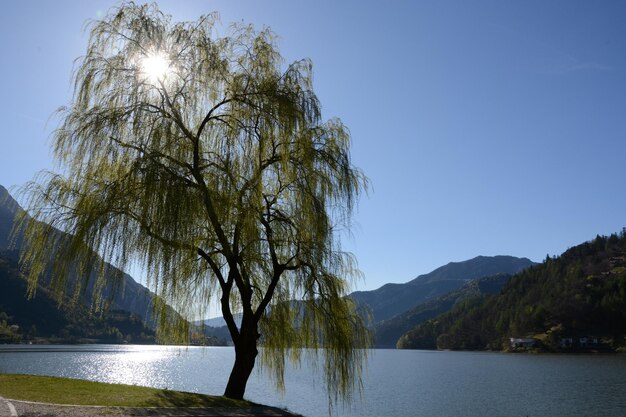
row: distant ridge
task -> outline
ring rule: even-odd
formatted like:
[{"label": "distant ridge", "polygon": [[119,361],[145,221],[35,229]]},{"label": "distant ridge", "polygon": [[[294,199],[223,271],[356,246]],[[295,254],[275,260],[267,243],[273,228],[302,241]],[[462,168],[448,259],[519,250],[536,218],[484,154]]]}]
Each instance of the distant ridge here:
[{"label": "distant ridge", "polygon": [[[202,325],[215,328],[224,327],[226,326],[226,322],[222,316],[213,317],[208,319],[194,321],[194,324],[198,326],[202,326]],[[234,313],[233,317],[237,326],[241,326],[242,313]]]},{"label": "distant ridge", "polygon": [[386,284],[379,288],[371,291],[359,291],[349,294],[359,306],[370,306],[374,324],[383,320],[387,320],[416,306],[427,301],[438,297],[461,287],[468,282],[479,278],[501,274],[514,274],[534,264],[530,259],[510,256],[478,256],[472,259],[460,262],[451,262],[444,266],[438,268],[427,274],[423,274],[405,284]]},{"label": "distant ridge", "polygon": [[477,279],[468,282],[461,287],[448,293],[433,299],[424,302],[388,320],[381,321],[374,326],[374,346],[381,348],[395,348],[399,338],[405,333],[420,324],[441,314],[445,313],[459,303],[469,299],[499,292],[512,276],[511,274],[506,274],[502,273],[496,275]]}]

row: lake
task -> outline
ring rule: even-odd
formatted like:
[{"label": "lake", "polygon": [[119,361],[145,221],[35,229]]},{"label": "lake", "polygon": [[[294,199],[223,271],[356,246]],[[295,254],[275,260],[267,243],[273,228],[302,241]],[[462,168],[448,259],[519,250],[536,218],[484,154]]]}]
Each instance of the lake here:
[{"label": "lake", "polygon": [[[352,406],[336,406],[332,415],[356,417],[508,417],[585,416],[620,417],[626,415],[626,355],[557,355],[511,354],[479,352],[457,352],[374,350],[370,357],[362,399],[356,395]],[[212,394],[222,394],[234,359],[234,350],[230,347],[191,347],[92,345],[66,346],[48,346],[0,345],[0,372],[60,376],[107,382],[133,384]],[[253,401],[286,408],[309,417],[328,417],[328,399],[322,383],[323,376],[304,363],[300,369],[289,368],[286,373],[286,392],[282,396],[268,380],[267,374],[255,372],[248,383],[246,398]]]}]

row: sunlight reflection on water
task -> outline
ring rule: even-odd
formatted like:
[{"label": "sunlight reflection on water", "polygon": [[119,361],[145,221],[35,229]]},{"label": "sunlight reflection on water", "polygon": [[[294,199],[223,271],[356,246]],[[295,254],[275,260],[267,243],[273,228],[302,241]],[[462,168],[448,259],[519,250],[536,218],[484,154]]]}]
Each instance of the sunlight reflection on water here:
[{"label": "sunlight reflection on water", "polygon": [[78,373],[85,375],[88,379],[99,380],[104,380],[108,382],[129,384],[134,385],[155,385],[163,387],[168,385],[168,380],[169,376],[159,372],[159,370],[164,368],[167,362],[176,354],[167,350],[160,351],[153,350],[151,351],[144,351],[117,353],[100,353],[88,356],[84,356],[76,363]]},{"label": "sunlight reflection on water", "polygon": [[71,378],[78,378],[104,382],[150,386],[159,388],[180,389],[196,392],[222,393],[234,358],[233,348],[213,348],[165,346],[148,346],[84,345],[82,346],[24,346],[17,348],[0,348],[3,355],[0,364],[0,372],[13,372],[40,375],[53,375]]}]

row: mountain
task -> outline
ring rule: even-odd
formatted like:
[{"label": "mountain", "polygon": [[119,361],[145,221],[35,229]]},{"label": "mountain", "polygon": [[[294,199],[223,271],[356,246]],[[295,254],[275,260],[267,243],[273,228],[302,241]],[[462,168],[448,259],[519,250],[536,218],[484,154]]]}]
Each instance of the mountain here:
[{"label": "mountain", "polygon": [[463,262],[452,262],[427,274],[421,275],[405,284],[386,284],[376,290],[352,292],[350,295],[360,307],[366,306],[370,308],[373,318],[373,324],[389,319],[420,304],[438,297],[461,287],[468,282],[476,279],[501,273],[514,274],[534,264],[528,258],[520,258],[509,256],[480,256]]},{"label": "mountain", "polygon": [[[194,325],[199,326],[213,327],[214,328],[226,327],[226,322],[222,316],[215,317],[203,320],[194,321]],[[233,313],[233,317],[237,326],[240,326],[243,315],[242,313]]]},{"label": "mountain", "polygon": [[7,249],[10,243],[9,240],[11,231],[13,227],[15,215],[20,209],[18,204],[10,195],[6,189],[0,184],[0,249]]},{"label": "mountain", "polygon": [[576,345],[578,340],[591,337],[605,348],[611,350],[624,350],[626,331],[626,233],[622,232],[608,237],[598,236],[593,240],[571,248],[558,257],[546,259],[542,264],[531,267],[513,276],[497,295],[476,297],[459,303],[448,312],[421,324],[403,335],[398,342],[398,348],[427,348],[480,350],[484,349],[501,350],[510,348],[510,338],[533,338],[532,343],[544,349],[557,351],[562,349],[561,345]]},{"label": "mountain", "polygon": [[413,308],[390,319],[382,321],[376,324],[373,329],[374,333],[374,346],[380,348],[395,348],[398,340],[403,334],[412,329],[419,324],[435,317],[448,311],[456,305],[468,299],[485,295],[498,293],[501,289],[511,277],[511,274],[499,274],[482,278],[470,281],[458,289],[436,298],[420,304]]},{"label": "mountain", "polygon": [[[106,263],[105,271],[105,287],[102,294],[106,300],[105,313],[99,317],[95,317],[91,309],[93,302],[91,291],[96,276],[89,277],[89,283],[77,306],[64,302],[60,309],[57,295],[47,289],[45,285],[51,281],[50,272],[44,273],[37,288],[36,295],[32,300],[26,300],[26,282],[19,272],[17,264],[20,249],[23,243],[19,232],[11,243],[11,234],[16,216],[22,209],[5,188],[0,185],[0,288],[0,313],[5,313],[4,328],[9,325],[29,328],[34,325],[38,330],[38,335],[47,337],[80,338],[91,338],[113,340],[118,340],[119,333],[112,339],[105,334],[108,328],[115,327],[118,331],[123,328],[134,341],[154,342],[154,331],[158,325],[154,310],[155,294],[135,281],[131,276]],[[205,344],[226,344],[222,337],[214,337],[217,332],[202,331],[191,324],[190,329],[193,342]],[[172,307],[165,307],[169,309],[168,316],[171,320],[184,320]],[[0,319],[0,334],[2,334],[3,323]],[[115,277],[122,277],[121,283],[116,281]],[[80,279],[79,277],[70,277],[70,281]],[[147,338],[141,339],[142,332]],[[62,234],[61,230],[53,232]]]},{"label": "mountain", "polygon": [[[112,286],[105,290],[105,294],[114,294],[110,301],[111,303],[110,308],[115,310],[124,310],[141,317],[149,327],[154,328],[156,323],[153,313],[153,303],[155,294],[143,286],[137,283],[130,275],[123,273],[122,283],[119,290],[113,291]],[[19,250],[22,243],[18,235],[16,241],[16,247],[11,247],[10,243],[11,233],[16,215],[22,210],[18,203],[13,199],[5,188],[0,185],[0,250],[8,250],[10,249]],[[105,275],[109,276],[108,281],[113,282],[113,276],[121,272],[111,264],[107,265],[108,273]],[[41,281],[45,283],[50,281],[50,277],[44,276]],[[87,297],[85,301],[90,303],[89,292],[88,290],[85,295]],[[62,233],[59,230],[55,233]]]},{"label": "mountain", "polygon": [[106,315],[94,315],[86,305],[66,303],[59,306],[55,295],[44,287],[38,287],[36,298],[30,299],[26,298],[27,282],[19,273],[16,251],[0,251],[0,342],[19,342],[23,340],[72,343],[82,341],[117,343],[123,342],[142,343],[155,343],[155,330],[146,327],[140,317],[123,310],[109,310]]},{"label": "mountain", "polygon": [[[479,256],[463,262],[452,262],[429,273],[422,275],[404,284],[386,284],[376,290],[354,292],[350,294],[360,308],[368,306],[373,317],[373,328],[375,340],[375,347],[394,347],[399,337],[419,323],[445,311],[452,307],[457,299],[461,299],[474,290],[490,293],[498,290],[509,276],[535,263],[528,259],[509,256],[497,256],[491,257]],[[221,316],[196,322],[197,327],[203,325],[209,328],[219,329],[226,324]],[[480,278],[486,279],[479,285],[470,285],[473,281]]]}]

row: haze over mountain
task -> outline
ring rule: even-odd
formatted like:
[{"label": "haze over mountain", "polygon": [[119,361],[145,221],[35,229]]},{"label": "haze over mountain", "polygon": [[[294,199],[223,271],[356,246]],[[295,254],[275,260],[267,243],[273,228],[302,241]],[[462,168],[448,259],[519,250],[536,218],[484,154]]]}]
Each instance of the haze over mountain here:
[{"label": "haze over mountain", "polygon": [[389,283],[373,291],[359,291],[349,294],[359,306],[369,306],[373,317],[373,324],[389,319],[414,307],[426,301],[431,300],[461,287],[469,281],[502,273],[507,274],[514,274],[534,264],[530,259],[510,256],[479,256],[469,260],[460,262],[451,262],[427,274],[422,275],[404,284]]},{"label": "haze over mountain", "polygon": [[15,216],[20,208],[18,204],[10,195],[6,189],[0,184],[0,250],[8,248],[10,242],[9,241],[10,234],[13,226]]},{"label": "haze over mountain", "polygon": [[[194,321],[194,324],[200,326],[204,325],[205,326],[216,328],[222,327],[226,327],[226,322],[222,316],[218,316],[202,320]],[[241,313],[233,313],[233,317],[237,326],[240,326],[243,314]]]},{"label": "haze over mountain", "polygon": [[[153,303],[155,294],[135,281],[130,275],[123,273],[122,280],[119,290],[115,291],[111,299],[109,308],[115,310],[123,310],[138,316],[151,328],[155,328],[156,324],[153,312]],[[16,214],[22,210],[22,209],[3,186],[0,185],[0,251],[5,251],[14,252],[10,255],[16,259],[16,257],[22,244],[19,234],[14,245],[10,244],[11,234]],[[113,276],[120,272],[118,269],[111,265],[107,265],[108,272],[105,278],[106,282],[114,282]],[[91,300],[89,291],[85,291],[85,300],[88,304]],[[49,282],[51,278],[47,275],[42,278],[42,283]],[[113,291],[111,285],[105,290],[105,294],[109,294]],[[62,233],[59,230],[55,233]]]}]

